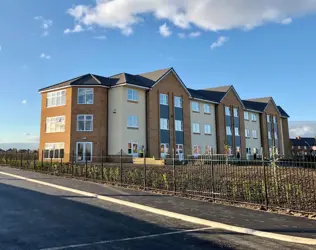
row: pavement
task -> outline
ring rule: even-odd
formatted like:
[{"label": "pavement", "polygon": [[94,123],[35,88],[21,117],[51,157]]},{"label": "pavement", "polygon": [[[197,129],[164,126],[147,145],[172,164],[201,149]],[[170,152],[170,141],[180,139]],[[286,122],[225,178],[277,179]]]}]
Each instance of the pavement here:
[{"label": "pavement", "polygon": [[[279,241],[212,228],[207,228],[191,223],[100,200],[49,187],[0,174],[0,249],[10,250],[16,249],[147,249],[155,250],[167,248],[174,249],[290,249],[315,249],[315,246],[300,245]],[[80,190],[99,194],[144,205],[214,221],[265,231],[310,238],[316,238],[316,221],[300,218],[209,203],[127,189],[60,177],[52,176],[5,167],[0,167],[0,171]]]}]

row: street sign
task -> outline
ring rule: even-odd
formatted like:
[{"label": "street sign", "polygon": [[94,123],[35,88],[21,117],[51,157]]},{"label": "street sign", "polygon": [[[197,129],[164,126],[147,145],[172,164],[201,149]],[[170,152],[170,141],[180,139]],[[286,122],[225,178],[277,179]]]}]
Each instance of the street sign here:
[{"label": "street sign", "polygon": [[312,148],[315,152],[316,150],[316,146],[313,146]]}]

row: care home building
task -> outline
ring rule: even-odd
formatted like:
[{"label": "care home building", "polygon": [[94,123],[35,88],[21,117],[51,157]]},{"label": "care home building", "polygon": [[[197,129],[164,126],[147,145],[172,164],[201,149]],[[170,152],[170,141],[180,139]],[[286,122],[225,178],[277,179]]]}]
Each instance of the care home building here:
[{"label": "care home building", "polygon": [[260,155],[262,147],[264,156],[269,156],[274,145],[280,154],[287,155],[289,150],[288,116],[282,108],[276,105],[272,98],[263,98],[248,100],[242,100],[233,86],[227,86],[198,90],[187,88],[173,68],[169,68],[136,75],[123,73],[108,77],[91,74],[84,75],[41,89],[42,100],[41,115],[40,150],[44,151],[43,158],[63,158],[68,161],[71,154],[75,155],[77,161],[97,161],[100,155],[118,155],[122,149],[123,154],[137,157],[140,149],[144,150],[146,156],[159,158],[174,155],[180,158],[190,155],[200,155],[213,153],[224,154],[228,145],[230,155],[235,155],[239,152],[241,156],[251,155],[255,152]]}]

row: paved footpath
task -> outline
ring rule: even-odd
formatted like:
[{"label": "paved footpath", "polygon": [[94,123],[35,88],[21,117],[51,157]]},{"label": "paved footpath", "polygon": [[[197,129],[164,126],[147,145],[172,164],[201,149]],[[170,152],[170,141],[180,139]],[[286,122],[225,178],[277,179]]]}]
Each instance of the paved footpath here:
[{"label": "paved footpath", "polygon": [[[176,249],[315,249],[315,246],[309,246],[289,243],[211,228],[207,228],[191,223],[96,199],[83,196],[0,174],[0,249],[127,249],[161,249],[165,248]],[[52,176],[5,167],[0,167],[0,171],[63,186],[152,207],[231,225],[282,234],[316,239],[316,221],[288,216],[227,206],[144,192],[59,177]]]}]

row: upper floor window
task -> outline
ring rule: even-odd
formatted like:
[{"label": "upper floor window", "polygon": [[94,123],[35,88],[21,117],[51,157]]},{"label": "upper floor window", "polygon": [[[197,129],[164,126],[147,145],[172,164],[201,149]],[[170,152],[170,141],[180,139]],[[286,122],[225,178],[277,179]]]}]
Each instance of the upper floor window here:
[{"label": "upper floor window", "polygon": [[47,107],[51,107],[62,106],[66,104],[66,90],[62,90],[58,91],[52,92],[47,93],[46,101],[46,105]]},{"label": "upper floor window", "polygon": [[249,112],[245,111],[244,114],[244,118],[245,120],[249,120]]},{"label": "upper floor window", "polygon": [[192,102],[192,110],[195,112],[200,112],[200,106],[198,102]]},{"label": "upper floor window", "polygon": [[274,132],[274,138],[277,139],[278,139],[278,133],[276,132]]},{"label": "upper floor window", "polygon": [[257,139],[257,131],[255,130],[253,130],[252,133],[254,139]]},{"label": "upper floor window", "polygon": [[127,100],[132,101],[138,101],[138,91],[134,89],[127,89]]},{"label": "upper floor window", "polygon": [[301,149],[300,145],[299,147],[298,145],[298,149]]},{"label": "upper floor window", "polygon": [[238,118],[238,109],[236,108],[232,109],[234,110],[234,117]]},{"label": "upper floor window", "polygon": [[252,118],[252,121],[255,121],[253,122],[257,121],[257,114],[253,113],[251,114]]},{"label": "upper floor window", "polygon": [[138,128],[138,116],[130,115],[128,115],[127,123],[127,127],[130,128]]},{"label": "upper floor window", "polygon": [[273,116],[273,123],[277,124],[275,123],[277,123],[277,119],[276,116]]},{"label": "upper floor window", "polygon": [[169,120],[168,119],[160,118],[160,129],[165,130],[169,130]]},{"label": "upper floor window", "polygon": [[182,98],[177,96],[175,96],[174,99],[174,106],[180,108],[182,108]]},{"label": "upper floor window", "polygon": [[226,135],[232,135],[231,127],[230,126],[226,126]]},{"label": "upper floor window", "polygon": [[58,116],[56,117],[47,117],[46,120],[46,133],[64,132],[65,130],[65,116]]},{"label": "upper floor window", "polygon": [[305,151],[307,148],[307,146],[304,146]]},{"label": "upper floor window", "polygon": [[94,102],[94,92],[93,88],[78,88],[78,104],[93,104]]},{"label": "upper floor window", "polygon": [[204,133],[207,134],[212,134],[212,132],[211,125],[209,124],[205,124],[204,127]]},{"label": "upper floor window", "polygon": [[204,113],[209,114],[211,113],[211,109],[209,104],[204,104]]},{"label": "upper floor window", "polygon": [[77,131],[93,131],[93,115],[78,115],[77,118]]},{"label": "upper floor window", "polygon": [[230,116],[231,115],[230,112],[230,107],[227,107],[226,105],[225,110],[225,114],[226,116]]},{"label": "upper floor window", "polygon": [[248,138],[250,137],[250,130],[249,129],[245,129],[245,137]]},{"label": "upper floor window", "polygon": [[200,133],[200,124],[198,123],[193,123],[192,129],[193,133]]},{"label": "upper floor window", "polygon": [[267,115],[267,122],[270,123],[270,115]]},{"label": "upper floor window", "polygon": [[47,159],[52,158],[57,159],[64,158],[64,143],[45,143],[44,148],[44,158]]},{"label": "upper floor window", "polygon": [[178,131],[183,131],[183,122],[180,120],[175,120],[175,130]]},{"label": "upper floor window", "polygon": [[239,129],[238,127],[235,127],[235,136],[240,136]]},{"label": "upper floor window", "polygon": [[164,105],[168,105],[168,95],[166,94],[162,94],[161,92],[160,97],[160,104]]},{"label": "upper floor window", "polygon": [[268,139],[272,139],[271,133],[272,132],[268,131]]}]

